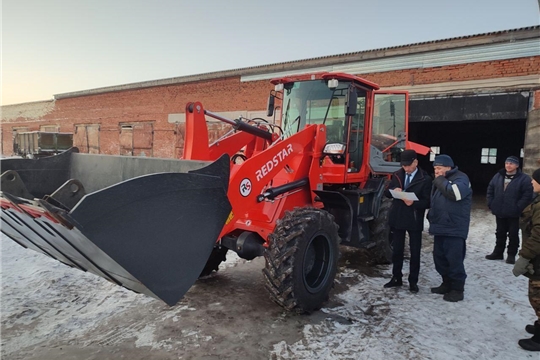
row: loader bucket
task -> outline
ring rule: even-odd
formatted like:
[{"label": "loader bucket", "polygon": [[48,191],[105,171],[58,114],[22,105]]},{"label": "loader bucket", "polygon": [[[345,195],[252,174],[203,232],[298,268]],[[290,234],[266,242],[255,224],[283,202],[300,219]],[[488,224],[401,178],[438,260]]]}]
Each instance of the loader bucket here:
[{"label": "loader bucket", "polygon": [[75,268],[93,273],[136,292],[158,298],[171,306],[177,303],[197,279],[208,259],[231,209],[227,194],[230,161],[226,155],[214,162],[83,154],[79,154],[73,149],[56,156],[36,159],[0,159],[1,177],[1,232],[22,246],[45,254]]}]

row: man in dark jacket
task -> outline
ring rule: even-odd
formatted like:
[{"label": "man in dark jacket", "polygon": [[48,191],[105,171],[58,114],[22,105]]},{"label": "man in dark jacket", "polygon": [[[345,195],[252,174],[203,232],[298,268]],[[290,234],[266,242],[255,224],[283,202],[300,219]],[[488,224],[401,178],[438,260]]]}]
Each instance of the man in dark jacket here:
[{"label": "man in dark jacket", "polygon": [[468,235],[472,200],[472,190],[468,176],[459,170],[449,155],[437,155],[433,163],[435,175],[431,199],[430,209],[427,217],[430,223],[429,233],[434,235],[434,247],[433,254],[436,271],[442,276],[443,282],[439,287],[431,288],[431,292],[444,295],[443,299],[452,302],[463,300],[465,280],[467,276],[464,267],[464,262],[466,247],[466,239]]},{"label": "man in dark jacket", "polygon": [[520,215],[527,205],[532,201],[533,195],[533,191],[530,177],[519,170],[519,159],[514,156],[509,156],[505,162],[505,168],[496,173],[490,182],[487,189],[487,200],[488,206],[496,218],[496,244],[492,254],[486,255],[486,259],[493,260],[502,260],[504,251],[506,247],[506,243],[507,235],[509,239],[506,262],[514,265],[519,246],[519,219]]},{"label": "man in dark jacket", "polygon": [[410,255],[409,290],[415,294],[420,290],[417,286],[420,266],[421,241],[425,211],[429,206],[430,195],[432,179],[427,173],[418,167],[417,153],[413,150],[404,150],[401,155],[401,164],[402,168],[394,173],[385,194],[388,198],[393,198],[389,190],[400,192],[404,191],[414,193],[418,199],[417,201],[394,198],[392,204],[389,215],[389,225],[391,229],[393,245],[393,254],[392,258],[393,266],[393,278],[383,287],[387,288],[402,286],[402,272],[404,253],[405,233],[408,232],[409,236]]}]

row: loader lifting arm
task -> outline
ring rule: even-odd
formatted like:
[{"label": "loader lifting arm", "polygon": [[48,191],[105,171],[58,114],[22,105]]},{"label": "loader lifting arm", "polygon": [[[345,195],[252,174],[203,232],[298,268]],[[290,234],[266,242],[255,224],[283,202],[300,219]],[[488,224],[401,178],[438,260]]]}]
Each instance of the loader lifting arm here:
[{"label": "loader lifting arm", "polygon": [[[266,129],[248,124],[238,119],[234,120],[230,120],[206,110],[205,110],[200,102],[186,104],[186,135],[184,141],[184,159],[195,160],[214,161],[225,153],[231,157],[246,145],[252,149],[254,145],[261,149],[278,139],[278,135],[270,132]],[[211,145],[208,143],[208,130],[205,115],[230,125],[238,132],[219,141]]]}]

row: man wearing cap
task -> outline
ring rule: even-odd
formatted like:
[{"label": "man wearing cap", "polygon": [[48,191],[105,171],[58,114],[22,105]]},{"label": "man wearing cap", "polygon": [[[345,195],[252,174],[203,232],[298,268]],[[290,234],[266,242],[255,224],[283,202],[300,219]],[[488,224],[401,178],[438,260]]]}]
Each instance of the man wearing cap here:
[{"label": "man wearing cap", "polygon": [[389,224],[391,229],[393,249],[392,262],[393,262],[392,279],[383,287],[388,288],[402,286],[402,271],[404,256],[405,233],[409,233],[410,259],[410,267],[408,279],[410,292],[418,293],[418,279],[420,266],[421,240],[425,211],[429,206],[432,179],[426,172],[418,167],[417,153],[413,150],[404,150],[401,154],[401,169],[393,173],[391,181],[385,192],[386,197],[393,198],[389,190],[410,192],[416,195],[418,201],[398,199],[393,199],[389,215]]},{"label": "man wearing cap", "polygon": [[490,210],[496,218],[496,244],[492,253],[485,257],[489,260],[502,260],[506,245],[507,236],[509,240],[507,251],[507,257],[506,262],[509,264],[514,264],[520,241],[519,236],[519,219],[520,215],[527,205],[529,205],[533,197],[533,190],[530,177],[519,170],[519,159],[515,156],[509,156],[505,161],[505,168],[496,173],[491,180],[487,189],[487,203]]},{"label": "man wearing cap", "polygon": [[442,276],[442,285],[431,289],[431,293],[444,294],[444,301],[456,302],[463,300],[466,275],[464,264],[466,245],[465,241],[468,235],[472,200],[472,190],[468,176],[459,170],[449,155],[437,155],[433,162],[435,177],[431,197],[431,205],[427,217],[430,224],[429,233],[434,236],[434,245],[433,254],[436,271]]}]

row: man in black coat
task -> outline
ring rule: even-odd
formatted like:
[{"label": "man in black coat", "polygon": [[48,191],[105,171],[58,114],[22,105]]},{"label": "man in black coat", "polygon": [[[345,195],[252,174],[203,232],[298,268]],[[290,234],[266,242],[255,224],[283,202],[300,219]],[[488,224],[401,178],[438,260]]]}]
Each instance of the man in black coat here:
[{"label": "man in black coat", "polygon": [[506,245],[507,236],[509,240],[507,251],[507,257],[506,262],[510,264],[514,264],[520,241],[519,236],[519,218],[523,210],[529,205],[533,198],[533,190],[530,177],[519,170],[519,159],[515,156],[509,156],[505,162],[505,168],[496,173],[490,182],[487,189],[487,198],[488,206],[496,218],[496,244],[492,253],[485,257],[489,260],[502,260]]},{"label": "man in black coat", "polygon": [[[417,153],[413,150],[404,150],[401,155],[401,169],[395,172],[388,187],[385,191],[386,196],[393,199],[389,215],[389,223],[391,230],[393,246],[393,254],[392,258],[393,266],[393,278],[383,287],[388,288],[402,286],[402,271],[404,255],[404,247],[406,231],[409,235],[410,255],[409,290],[415,293],[419,291],[417,284],[420,266],[420,258],[425,209],[429,208],[432,179],[427,173],[418,167]],[[403,191],[416,194],[417,201],[393,198],[390,189],[399,192]]]}]

